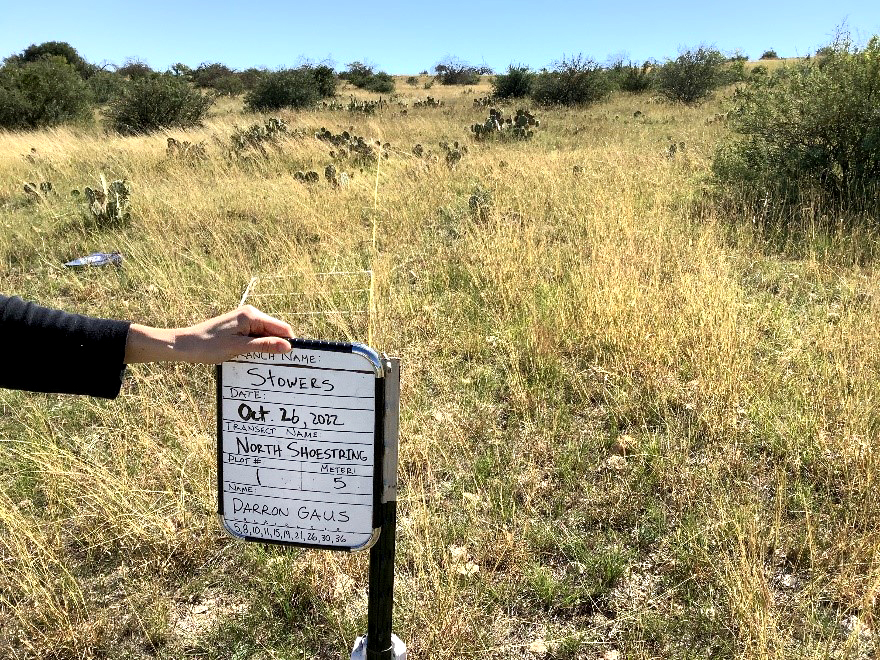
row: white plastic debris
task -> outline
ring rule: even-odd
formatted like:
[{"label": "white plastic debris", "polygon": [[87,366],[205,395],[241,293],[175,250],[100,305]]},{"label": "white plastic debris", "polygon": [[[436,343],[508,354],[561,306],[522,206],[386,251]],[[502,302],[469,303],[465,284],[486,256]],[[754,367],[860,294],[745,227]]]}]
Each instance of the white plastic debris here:
[{"label": "white plastic debris", "polygon": [[[357,637],[355,641],[351,654],[351,660],[366,660],[367,644],[367,635]],[[396,636],[392,634],[391,638],[392,642],[393,656],[394,660],[407,660],[407,649],[405,643]]]},{"label": "white plastic debris", "polygon": [[67,267],[78,267],[99,266],[114,265],[119,266],[122,262],[122,255],[118,252],[107,253],[95,252],[83,257],[75,259],[64,264]]}]

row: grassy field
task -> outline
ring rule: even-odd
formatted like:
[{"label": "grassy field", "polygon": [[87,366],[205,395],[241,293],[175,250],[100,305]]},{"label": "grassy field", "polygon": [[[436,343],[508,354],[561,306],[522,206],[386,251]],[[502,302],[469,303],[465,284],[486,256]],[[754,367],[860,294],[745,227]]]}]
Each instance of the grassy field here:
[{"label": "grassy field", "polygon": [[[373,269],[375,281],[372,345],[404,361],[395,632],[408,643],[411,658],[500,658],[875,657],[880,585],[880,468],[875,445],[880,427],[880,279],[874,265],[875,235],[823,229],[818,219],[790,237],[768,236],[747,217],[729,217],[707,200],[709,159],[726,132],[721,98],[694,109],[623,94],[588,109],[534,109],[541,123],[531,141],[473,141],[468,128],[488,113],[472,101],[490,89],[411,86],[398,79],[400,99],[370,115],[335,109],[280,114],[290,131],[265,150],[231,148],[233,131],[267,119],[240,113],[241,101],[224,101],[200,130],[122,138],[87,127],[0,135],[0,290],[71,310],[165,326],[188,324],[236,306],[252,275],[281,275],[302,302],[269,305],[274,313],[342,309],[338,280],[317,284],[316,272]],[[221,533],[216,517],[214,371],[205,365],[137,365],[116,401],[2,391],[0,400],[0,658],[342,658],[366,625],[366,556],[287,550],[237,542]],[[389,144],[378,164],[336,161],[351,178],[347,186],[298,182],[294,171],[324,171],[333,148],[313,136],[322,127]],[[100,185],[100,176],[130,182],[133,213],[128,223],[96,223],[73,191]],[[367,340],[365,316],[289,316],[302,335]],[[70,271],[62,263],[95,250],[123,252],[123,267]],[[204,159],[166,154],[166,137],[204,143]],[[51,181],[54,192],[40,199],[22,192],[24,183]],[[442,141],[468,146],[457,163],[448,165]],[[411,107],[429,94],[445,101],[440,108]]]}]

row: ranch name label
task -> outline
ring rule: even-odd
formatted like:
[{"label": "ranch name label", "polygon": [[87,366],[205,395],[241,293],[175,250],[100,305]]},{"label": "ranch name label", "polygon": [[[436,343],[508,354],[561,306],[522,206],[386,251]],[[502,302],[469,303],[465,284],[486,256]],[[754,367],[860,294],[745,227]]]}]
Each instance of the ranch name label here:
[{"label": "ranch name label", "polygon": [[294,349],[286,354],[247,353],[220,365],[218,372],[218,508],[223,526],[232,535],[249,540],[347,550],[365,549],[375,540],[374,521],[377,411],[377,381],[381,362],[349,345],[329,345],[323,349],[320,342],[293,341]]}]

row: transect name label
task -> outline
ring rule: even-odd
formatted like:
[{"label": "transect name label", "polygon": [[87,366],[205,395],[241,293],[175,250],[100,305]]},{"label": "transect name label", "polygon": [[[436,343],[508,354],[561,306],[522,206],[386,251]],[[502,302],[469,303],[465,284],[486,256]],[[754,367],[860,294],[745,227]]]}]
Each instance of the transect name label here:
[{"label": "transect name label", "polygon": [[373,532],[376,406],[376,374],[371,362],[362,355],[347,352],[296,349],[286,354],[245,354],[221,365],[218,419],[221,514],[224,527],[234,535],[271,541],[351,549],[368,544]]}]

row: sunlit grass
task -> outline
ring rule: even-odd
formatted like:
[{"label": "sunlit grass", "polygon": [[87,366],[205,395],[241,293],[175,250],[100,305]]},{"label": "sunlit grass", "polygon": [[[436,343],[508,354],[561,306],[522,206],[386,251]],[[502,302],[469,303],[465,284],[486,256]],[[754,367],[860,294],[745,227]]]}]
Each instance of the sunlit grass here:
[{"label": "sunlit grass", "polygon": [[[537,109],[541,125],[531,142],[472,142],[468,127],[486,116],[471,100],[489,91],[487,80],[472,89],[412,86],[396,81],[404,102],[430,95],[445,100],[442,108],[387,107],[367,116],[341,111],[281,113],[291,130],[267,159],[229,156],[231,131],[262,119],[240,113],[240,99],[222,101],[203,128],[127,139],[80,128],[0,135],[0,290],[81,312],[166,325],[189,323],[235,306],[253,275],[280,275],[315,282],[315,272],[373,270],[376,288],[373,345],[404,360],[396,628],[415,657],[543,657],[578,659],[617,649],[625,656],[870,657],[879,582],[875,441],[878,435],[878,280],[871,259],[835,232],[818,233],[789,250],[704,201],[708,164],[725,128],[716,103],[690,109],[623,94],[589,109]],[[366,625],[366,558],[246,546],[221,535],[215,517],[213,371],[203,366],[157,365],[133,368],[116,402],[0,392],[0,645],[7,655],[77,657],[340,657]],[[330,147],[312,137],[321,126],[390,143],[389,158],[376,163],[336,163],[352,177],[347,188],[333,188],[322,178]],[[101,175],[131,182],[133,218],[126,226],[97,227],[72,189],[98,185]],[[367,326],[356,319],[336,326],[289,315],[301,334],[366,340]],[[61,263],[96,250],[120,250],[126,258],[121,269],[66,270]],[[167,135],[206,145],[206,160],[171,159],[164,152]],[[469,148],[459,165],[449,168],[437,143],[457,140]],[[52,181],[54,193],[36,201],[21,189],[26,182]],[[292,174],[314,169],[323,180],[303,185]],[[313,296],[312,304],[338,305],[331,292]],[[480,193],[488,212],[474,212],[468,198]],[[416,143],[439,157],[414,156]]]}]

